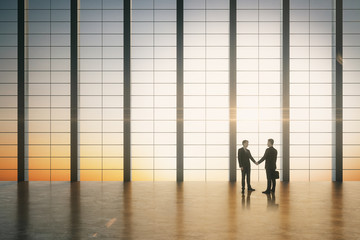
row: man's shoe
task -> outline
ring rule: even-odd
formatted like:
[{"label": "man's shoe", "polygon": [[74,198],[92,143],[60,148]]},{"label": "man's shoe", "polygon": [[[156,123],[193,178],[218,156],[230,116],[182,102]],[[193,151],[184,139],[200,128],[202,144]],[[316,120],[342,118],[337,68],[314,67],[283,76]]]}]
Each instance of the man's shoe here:
[{"label": "man's shoe", "polygon": [[244,194],[244,189],[242,189],[241,193]]},{"label": "man's shoe", "polygon": [[248,191],[255,191],[255,189],[251,188],[249,188]]},{"label": "man's shoe", "polygon": [[266,190],[266,191],[261,192],[264,194],[270,194],[270,191]]}]

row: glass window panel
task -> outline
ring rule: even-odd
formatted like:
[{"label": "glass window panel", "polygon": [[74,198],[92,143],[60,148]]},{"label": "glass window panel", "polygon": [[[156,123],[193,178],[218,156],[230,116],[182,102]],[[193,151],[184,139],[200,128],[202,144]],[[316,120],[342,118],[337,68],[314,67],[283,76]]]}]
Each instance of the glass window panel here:
[{"label": "glass window panel", "polygon": [[360,40],[360,35],[350,35],[347,34],[343,35],[343,43],[344,47],[347,46],[358,46],[359,38]]},{"label": "glass window panel", "polygon": [[29,108],[31,109],[25,109],[27,116],[28,116],[28,120],[49,120],[50,116],[50,109],[33,109]]},{"label": "glass window panel", "polygon": [[290,9],[290,21],[308,21],[309,19],[309,10],[296,10],[292,9],[291,11]]},{"label": "glass window panel", "polygon": [[70,46],[70,34],[65,35],[65,34],[62,35],[57,33],[56,35],[52,35],[51,38],[51,45],[54,46]]},{"label": "glass window panel", "polygon": [[154,21],[176,21],[176,10],[155,10],[153,14],[154,14]]},{"label": "glass window panel", "polygon": [[360,169],[360,159],[358,158],[353,158],[345,157],[343,160],[343,164],[345,170],[350,169]]},{"label": "glass window panel", "polygon": [[345,170],[344,172],[343,170],[344,177],[344,181],[359,181],[360,179],[360,170]]},{"label": "glass window panel", "polygon": [[310,181],[330,181],[332,180],[333,172],[334,171],[328,170],[310,170]]},{"label": "glass window panel", "polygon": [[344,133],[351,132],[360,132],[360,121],[344,121],[343,124],[343,131]]},{"label": "glass window panel", "polygon": [[279,22],[260,22],[259,25],[259,31],[262,33],[276,33],[280,34],[281,32],[281,24],[280,26]]},{"label": "glass window panel", "polygon": [[102,142],[102,137],[101,133],[87,133],[81,132],[83,133],[79,133],[79,143],[82,144],[101,144]]},{"label": "glass window panel", "polygon": [[290,50],[290,58],[309,58],[309,56],[310,52],[308,47],[291,47]]},{"label": "glass window panel", "polygon": [[343,148],[344,154],[343,152],[344,156],[351,157],[360,157],[360,151],[358,146],[356,145],[344,145]]},{"label": "glass window panel", "polygon": [[187,34],[205,34],[205,23],[203,22],[189,22],[185,21],[184,24],[184,33]]},{"label": "glass window panel", "polygon": [[310,133],[310,144],[332,144],[333,140],[332,133]]},{"label": "glass window panel", "polygon": [[328,0],[312,0],[314,1],[310,1],[310,8],[319,9],[332,9],[333,5],[332,1]]},{"label": "glass window panel", "polygon": [[311,96],[310,99],[310,107],[326,107],[331,108],[333,104],[333,97],[331,96]]},{"label": "glass window panel", "polygon": [[306,121],[291,121],[290,124],[290,129],[291,133],[300,132],[309,132],[309,123]]},{"label": "glass window panel", "polygon": [[332,156],[332,146],[320,145],[316,145],[318,146],[310,146],[310,152],[312,157],[325,157]]},{"label": "glass window panel", "polygon": [[309,42],[309,37],[311,36],[307,35],[298,35],[290,34],[290,46],[292,46],[292,48],[290,48],[290,52],[292,50],[293,46],[308,46]]},{"label": "glass window panel", "polygon": [[344,105],[344,106],[349,107],[356,107],[356,108],[360,107],[360,102],[359,104],[360,99],[360,96],[345,96],[343,97]]},{"label": "glass window panel", "polygon": [[121,96],[103,96],[103,107],[122,107],[123,105],[123,97]]},{"label": "glass window panel", "polygon": [[17,37],[16,35],[2,35],[0,41],[0,46],[5,47],[5,46],[9,46],[16,47],[17,45],[16,46],[17,40],[16,41]]},{"label": "glass window panel", "polygon": [[103,130],[104,134],[106,132],[112,132],[116,133],[114,132],[122,133],[123,131],[123,121],[104,121],[103,124]]},{"label": "glass window panel", "polygon": [[[69,120],[70,118],[70,110],[69,108],[52,108],[51,111],[51,119],[54,120]],[[66,104],[67,106],[68,107],[69,105],[70,104]],[[70,101],[69,99],[68,101]]]},{"label": "glass window panel", "polygon": [[[332,21],[333,19],[333,12],[332,10],[310,10],[310,21]],[[333,7],[329,8],[331,9]]]},{"label": "glass window panel", "polygon": [[[30,98],[29,96],[28,105],[30,107],[50,107],[50,96],[31,96]],[[3,98],[2,96],[0,99]]]},{"label": "glass window panel", "polygon": [[308,96],[291,96],[290,101],[290,107],[299,108],[305,108],[309,106],[310,100]]},{"label": "glass window panel", "polygon": [[131,140],[132,144],[153,144],[154,142],[154,138],[153,133],[134,133],[132,134],[132,138]]},{"label": "glass window panel", "polygon": [[344,24],[344,26],[343,33],[346,34],[354,34],[358,33],[358,30],[360,26],[360,22],[346,22],[346,24]]},{"label": "glass window panel", "polygon": [[133,170],[132,173],[132,177],[133,181],[153,181],[154,175],[153,171],[149,170]]},{"label": "glass window panel", "polygon": [[82,132],[101,132],[102,130],[102,125],[100,121],[88,121],[90,120],[82,121],[80,119],[79,124],[79,131]]},{"label": "glass window panel", "polygon": [[85,1],[81,1],[80,4],[80,9],[100,9],[101,7],[101,2],[94,0],[89,0]]},{"label": "glass window panel", "polygon": [[309,168],[310,164],[309,163],[309,159],[307,158],[292,158],[290,159],[291,169],[304,169],[304,170]]},{"label": "glass window panel", "polygon": [[5,1],[7,0],[3,1],[1,1],[0,6],[1,9],[16,9],[17,7],[17,2],[16,2],[9,0]]},{"label": "glass window panel", "polygon": [[332,169],[332,165],[333,159],[331,158],[313,158],[310,162],[310,168],[313,169]]}]

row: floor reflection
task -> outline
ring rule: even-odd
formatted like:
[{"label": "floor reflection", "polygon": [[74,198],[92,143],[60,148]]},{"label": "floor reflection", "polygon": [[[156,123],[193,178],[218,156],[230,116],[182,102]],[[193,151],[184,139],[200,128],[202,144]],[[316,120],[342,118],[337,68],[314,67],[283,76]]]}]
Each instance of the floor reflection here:
[{"label": "floor reflection", "polygon": [[340,239],[343,234],[343,185],[344,184],[335,182],[333,183],[332,184],[332,189],[330,199],[332,200],[331,203],[331,207],[330,216],[332,227],[332,234],[334,239]]},{"label": "floor reflection", "polygon": [[228,194],[228,218],[227,220],[229,224],[228,231],[228,239],[236,239],[237,234],[238,230],[238,221],[237,217],[238,211],[237,206],[238,208],[238,201],[237,197],[236,197],[238,193],[237,190],[236,183],[232,182],[229,183]]},{"label": "floor reflection", "polygon": [[17,239],[21,240],[25,240],[29,238],[27,233],[29,224],[29,183],[27,182],[21,182],[17,184]]},{"label": "floor reflection", "polygon": [[268,210],[277,210],[279,206],[280,205],[276,203],[276,198],[275,193],[271,192],[270,194],[266,194],[267,198],[267,206]]},{"label": "floor reflection", "polygon": [[184,189],[183,183],[176,183],[176,226],[176,235],[178,238],[182,238],[184,235],[184,194],[183,187]]},{"label": "floor reflection", "polygon": [[251,195],[253,191],[249,191],[245,194],[244,192],[242,195],[242,207],[243,209],[247,208],[245,209],[250,209],[251,197]]},{"label": "floor reflection", "polygon": [[280,235],[282,239],[290,239],[290,232],[291,226],[290,215],[291,203],[289,197],[289,182],[281,182],[279,185],[277,194],[281,195],[280,196],[280,199],[279,204],[282,206],[289,206],[287,207],[281,207],[279,211],[280,216],[281,216],[279,224],[281,225],[282,229],[281,233]]},{"label": "floor reflection", "polygon": [[80,194],[81,190],[80,186],[81,182],[73,182],[71,183],[70,184],[70,221],[71,225],[70,229],[71,238],[74,239],[80,239],[81,235],[81,230],[80,226],[81,222],[81,213]]},{"label": "floor reflection", "polygon": [[[32,182],[30,183],[0,184],[0,239],[157,239],[265,239],[270,236],[274,239],[357,239],[360,234],[360,206],[357,201],[360,197],[360,183],[286,183],[280,182],[275,194],[266,195],[258,191],[241,193],[241,186],[237,183],[220,182],[210,183],[189,182],[179,183],[133,182],[129,183],[107,182],[55,183]],[[254,183],[256,189],[265,183]]]},{"label": "floor reflection", "polygon": [[132,216],[133,212],[132,207],[132,183],[130,182],[124,182],[123,187],[123,210],[122,208],[123,213],[122,216],[123,232],[122,236],[127,236],[130,240],[132,237],[132,231],[133,227],[132,220]]}]

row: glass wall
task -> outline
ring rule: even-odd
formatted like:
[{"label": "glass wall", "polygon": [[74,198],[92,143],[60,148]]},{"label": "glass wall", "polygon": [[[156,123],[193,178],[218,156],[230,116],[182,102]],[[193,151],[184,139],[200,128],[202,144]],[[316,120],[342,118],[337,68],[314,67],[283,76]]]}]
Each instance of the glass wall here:
[{"label": "glass wall", "polygon": [[26,167],[30,181],[66,181],[70,180],[70,0],[64,1],[29,0],[25,8],[25,29],[26,34],[25,49],[25,110],[26,114],[25,133],[25,149]]},{"label": "glass wall", "polygon": [[132,17],[131,28],[132,33],[131,38],[132,43],[131,52],[131,119],[131,142],[132,180],[137,181],[149,180],[162,181],[176,181],[176,0],[133,0],[131,13]]},{"label": "glass wall", "polygon": [[[274,146],[278,151],[277,168],[281,170],[281,164],[282,160],[281,155],[282,151],[281,128],[282,124],[281,107],[281,40],[282,12],[280,0],[261,0],[257,1],[249,0],[238,0],[237,8],[237,121],[237,140],[238,148],[242,147],[242,140],[249,140],[249,149],[257,162],[262,157],[267,147],[267,139],[271,138],[274,139]],[[253,164],[251,174],[253,180],[265,180],[266,176],[264,164],[257,166]],[[237,174],[239,179],[241,179],[241,172],[238,168]]]},{"label": "glass wall", "polygon": [[[343,16],[344,20],[343,27],[343,103],[343,116],[344,120],[343,125],[343,143],[344,141],[343,152],[344,156],[343,161],[343,176],[345,181],[360,181],[360,99],[359,95],[360,91],[360,22],[360,1],[344,0],[343,4]],[[338,61],[342,61],[342,59],[337,59]]]},{"label": "glass wall", "polygon": [[203,1],[185,0],[184,3],[184,181],[207,181],[211,180],[222,181],[228,181],[229,169],[229,0],[207,0]]},{"label": "glass wall", "polygon": [[11,181],[17,181],[17,99],[17,1],[9,0],[0,1],[0,180]]},{"label": "glass wall", "polygon": [[[184,181],[229,181],[229,175],[229,9],[229,0],[184,0],[184,119],[176,119],[176,49],[176,4],[177,0],[131,0],[131,173],[133,181],[176,181],[176,122],[182,120],[184,124]],[[335,56],[335,0],[290,0],[290,181],[330,181],[334,175],[335,163],[335,61],[343,62],[343,100],[344,180],[360,180],[360,81],[360,2],[352,0],[344,0],[343,59]],[[30,181],[70,181],[70,0],[26,0],[25,5],[25,166]],[[123,65],[123,0],[80,0],[78,12],[78,102],[79,172],[81,181],[121,181],[123,177]],[[262,157],[266,149],[267,139],[274,138],[278,156],[277,166],[281,172],[282,158],[282,120],[282,88],[282,0],[237,0],[237,81],[237,148],[241,147],[242,140],[249,140],[249,148],[256,161]],[[17,180],[17,0],[1,0],[0,5],[0,180]],[[252,179],[262,181],[266,178],[263,166],[253,166]],[[242,176],[238,168],[238,180]]]},{"label": "glass wall", "polygon": [[312,1],[292,0],[290,3],[290,181],[330,181],[332,178],[332,165],[334,161],[335,147],[334,143],[335,131],[334,125],[335,115],[335,87],[334,83],[335,79],[334,75],[335,67],[334,55],[335,37],[334,24],[335,14],[333,0]]},{"label": "glass wall", "polygon": [[80,180],[85,181],[121,181],[123,177],[123,1],[103,0],[93,1],[81,0],[79,8],[79,96],[79,150],[80,172]]}]

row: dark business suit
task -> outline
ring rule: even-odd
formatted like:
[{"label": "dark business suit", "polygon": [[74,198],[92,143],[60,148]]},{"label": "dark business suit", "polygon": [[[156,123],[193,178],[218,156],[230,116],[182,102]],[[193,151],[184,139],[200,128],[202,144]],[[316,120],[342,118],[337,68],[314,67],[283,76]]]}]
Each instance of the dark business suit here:
[{"label": "dark business suit", "polygon": [[[269,190],[275,191],[276,183],[275,175],[277,155],[277,151],[274,147],[270,147],[268,148],[267,148],[264,155],[258,162],[259,164],[266,160],[265,165],[266,172],[267,178],[267,187],[266,191],[271,191]],[[272,189],[271,186],[271,182],[272,184]]]},{"label": "dark business suit", "polygon": [[238,151],[238,160],[240,168],[242,167],[243,168],[242,173],[242,189],[246,188],[245,187],[245,175],[246,177],[247,185],[248,189],[252,189],[250,182],[250,173],[251,169],[250,160],[255,163],[257,163],[256,162],[252,156],[250,151],[249,150],[242,147]]}]

